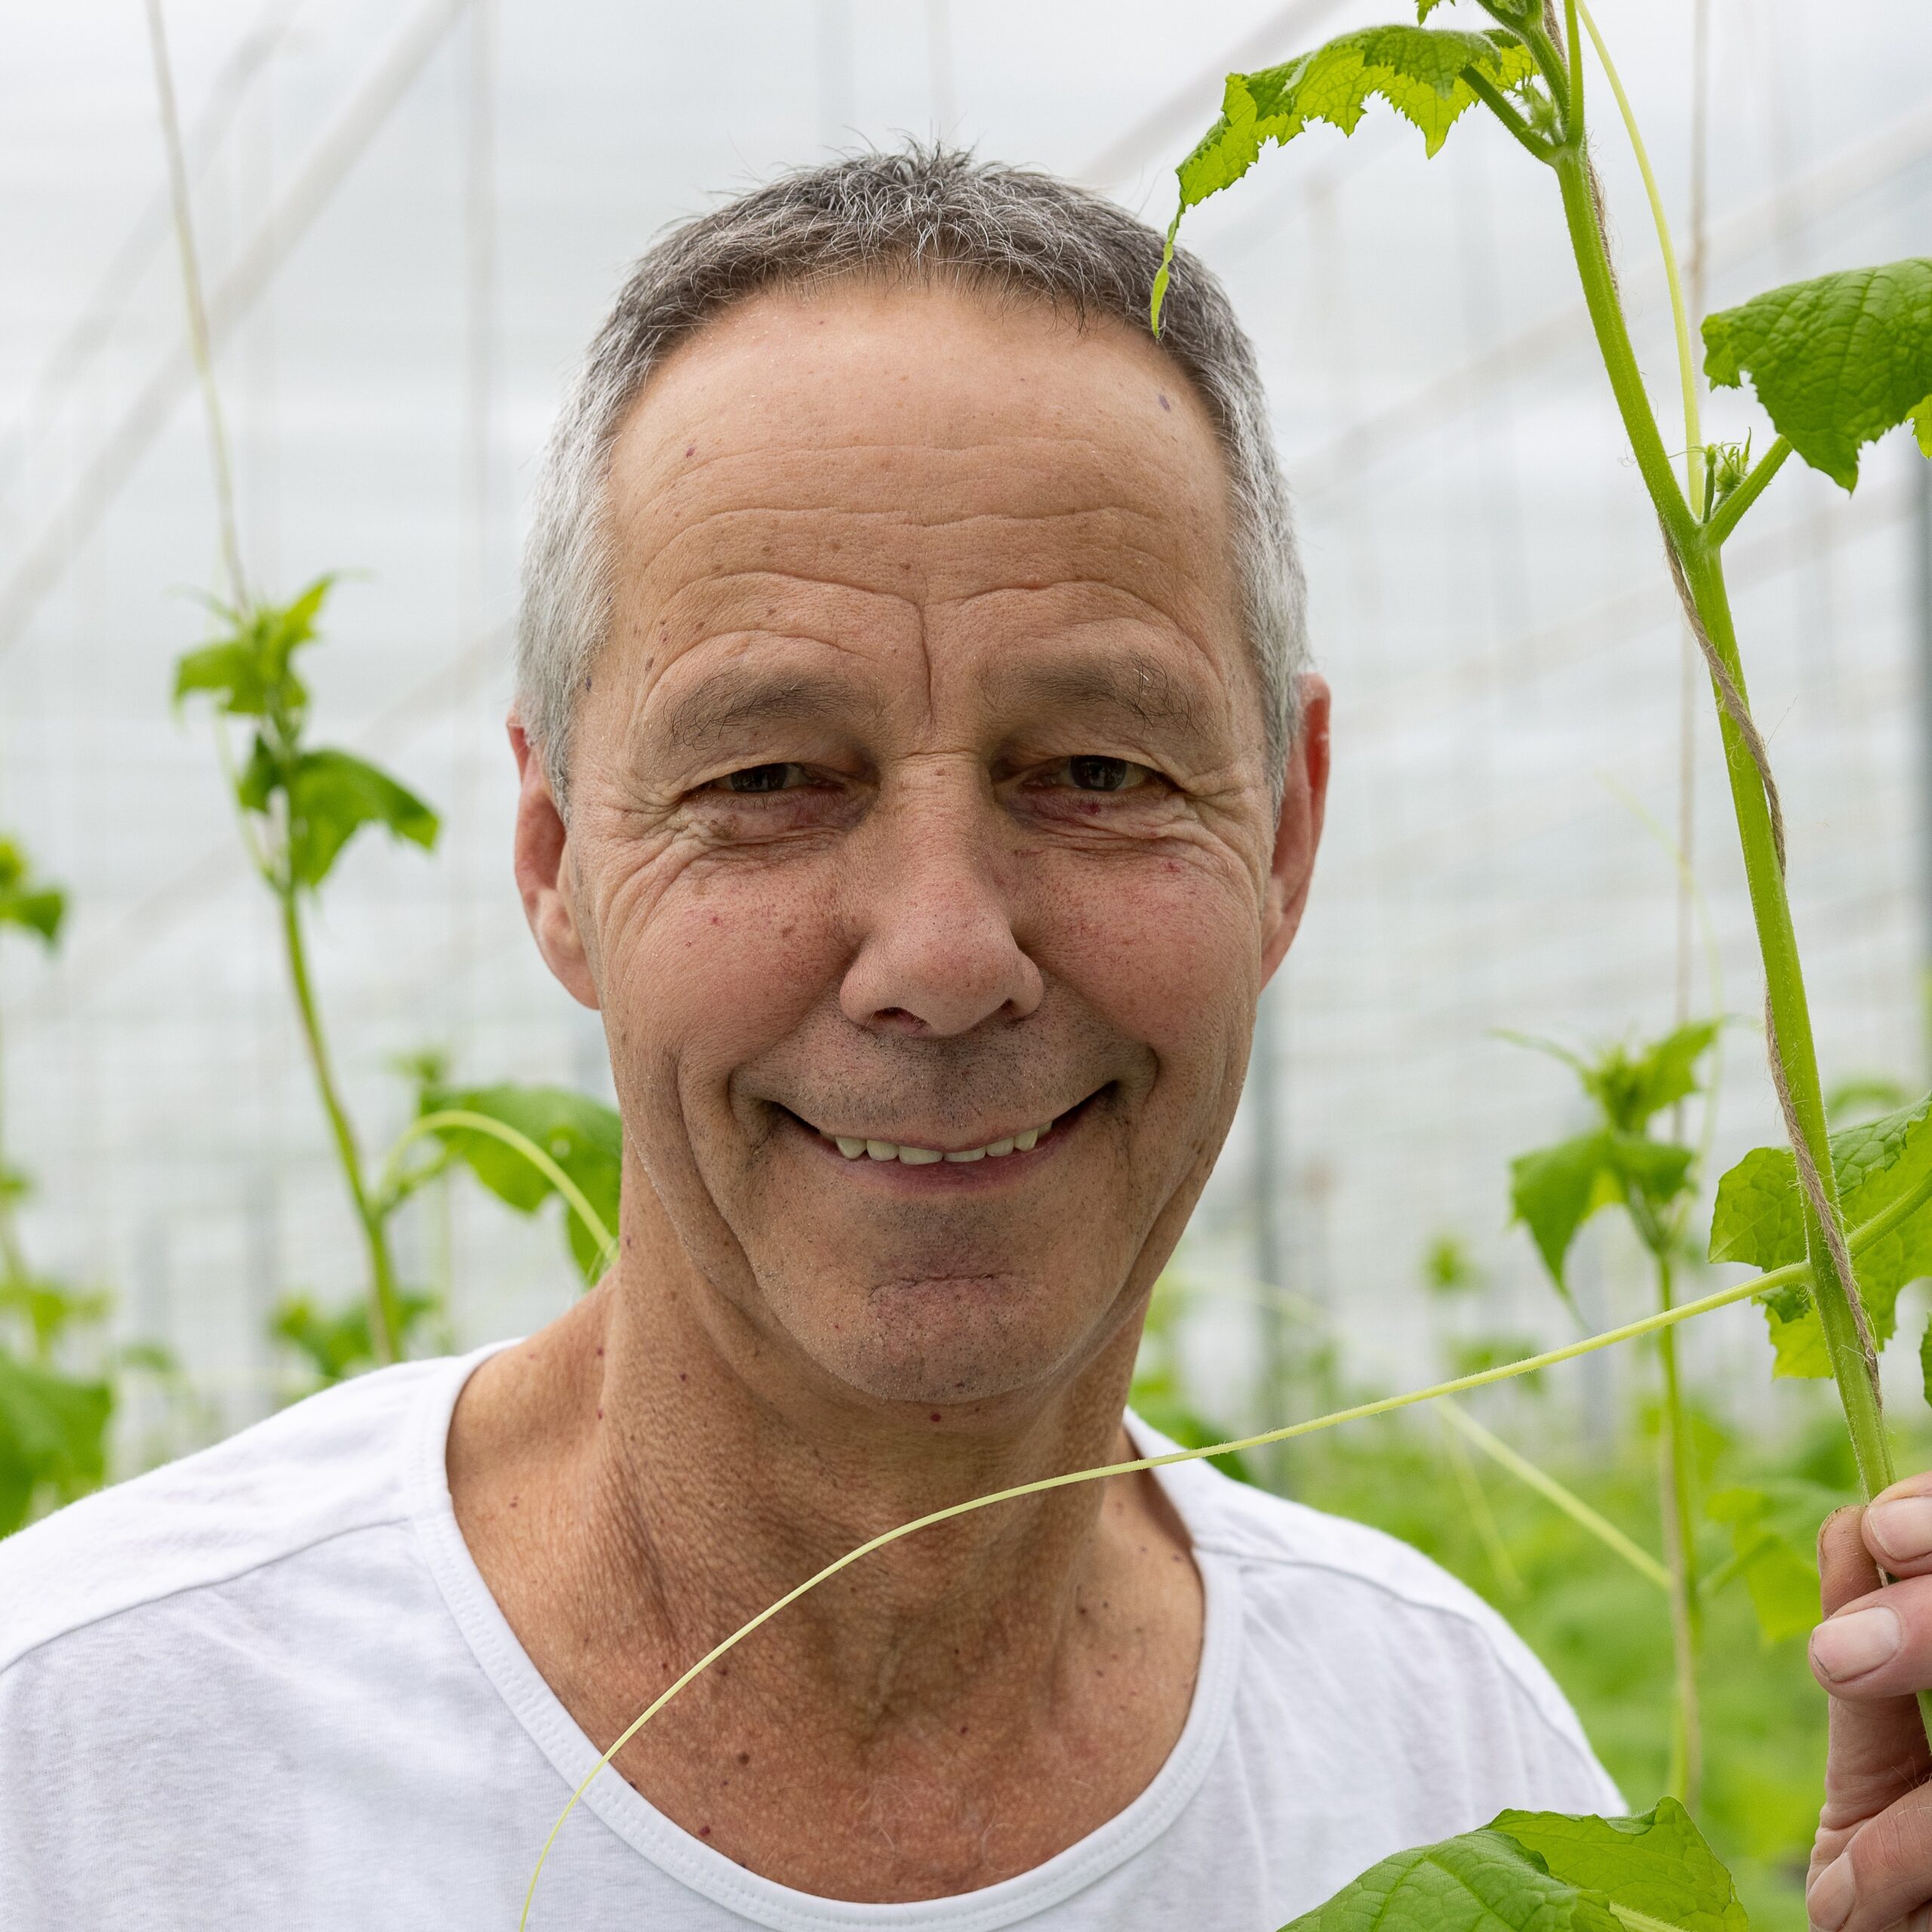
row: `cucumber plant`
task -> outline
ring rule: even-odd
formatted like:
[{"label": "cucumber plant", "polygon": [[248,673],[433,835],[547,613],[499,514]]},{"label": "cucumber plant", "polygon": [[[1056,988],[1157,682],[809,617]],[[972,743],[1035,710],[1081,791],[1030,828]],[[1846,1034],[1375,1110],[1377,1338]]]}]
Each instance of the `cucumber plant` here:
[{"label": "cucumber plant", "polygon": [[[315,1091],[366,1255],[368,1288],[360,1306],[324,1312],[304,1295],[285,1300],[272,1317],[272,1332],[306,1356],[320,1380],[332,1380],[365,1365],[399,1360],[412,1336],[438,1314],[438,1297],[400,1281],[391,1233],[395,1215],[417,1192],[459,1164],[512,1208],[534,1214],[555,1194],[565,1201],[567,1240],[587,1281],[596,1278],[611,1249],[621,1169],[621,1132],[614,1110],[564,1088],[506,1085],[452,1088],[435,1057],[419,1061],[416,1116],[377,1168],[372,1168],[343,1097],[314,981],[304,913],[344,852],[366,827],[430,851],[440,829],[436,813],[395,778],[350,752],[309,742],[310,695],[297,666],[297,654],[317,640],[317,621],[334,580],[321,577],[287,605],[212,603],[221,632],[178,661],[174,700],[206,697],[216,709],[217,739],[247,852],[275,904],[284,964]],[[231,717],[253,728],[247,757],[235,758],[223,728]]]}]

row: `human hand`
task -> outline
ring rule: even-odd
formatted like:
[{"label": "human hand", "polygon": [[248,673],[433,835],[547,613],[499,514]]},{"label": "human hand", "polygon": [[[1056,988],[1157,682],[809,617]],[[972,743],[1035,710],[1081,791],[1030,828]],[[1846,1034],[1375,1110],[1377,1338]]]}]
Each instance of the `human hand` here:
[{"label": "human hand", "polygon": [[1866,1507],[1840,1509],[1823,1527],[1819,1547],[1824,1621],[1813,1632],[1809,1653],[1813,1671],[1830,1696],[1826,1795],[1807,1880],[1807,1914],[1817,1932],[1885,1932],[1894,1927],[1932,1932],[1932,1756],[1915,1693],[1932,1684],[1932,1474],[1894,1483]]}]

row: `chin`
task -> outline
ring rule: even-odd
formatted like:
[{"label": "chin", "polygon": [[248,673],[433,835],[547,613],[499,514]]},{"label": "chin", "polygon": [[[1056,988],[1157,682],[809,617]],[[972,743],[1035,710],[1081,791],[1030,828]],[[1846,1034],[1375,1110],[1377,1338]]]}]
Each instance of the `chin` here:
[{"label": "chin", "polygon": [[872,1401],[951,1407],[1001,1401],[1037,1388],[1044,1393],[1063,1385],[1068,1362],[1082,1352],[1109,1297],[1099,1297],[1099,1305],[1051,1309],[1041,1284],[1029,1279],[998,1275],[921,1278],[877,1284],[866,1293],[861,1307],[843,1318],[786,1321],[798,1340],[837,1379]]}]

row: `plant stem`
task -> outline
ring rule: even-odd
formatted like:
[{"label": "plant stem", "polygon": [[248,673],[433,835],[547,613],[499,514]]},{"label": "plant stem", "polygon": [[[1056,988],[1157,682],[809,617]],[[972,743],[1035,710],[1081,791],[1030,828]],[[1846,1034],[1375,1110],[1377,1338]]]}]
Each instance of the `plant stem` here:
[{"label": "plant stem", "polygon": [[1552,165],[1558,181],[1566,223],[1592,328],[1638,468],[1669,537],[1675,542],[1681,554],[1693,541],[1697,529],[1659,432],[1642,381],[1602,235],[1586,163],[1579,151],[1565,151]]},{"label": "plant stem", "polygon": [[1791,445],[1780,435],[1734,491],[1712,513],[1704,530],[1706,543],[1712,548],[1722,546],[1740,519],[1774,476],[1791,452]]},{"label": "plant stem", "polygon": [[1614,1552],[1647,1580],[1668,1593],[1672,1583],[1669,1571],[1658,1560],[1569,1489],[1481,1425],[1453,1398],[1439,1398],[1439,1408],[1450,1424],[1491,1458],[1544,1497]]},{"label": "plant stem", "polygon": [[310,979],[296,887],[291,884],[279,888],[286,960],[319,1097],[328,1118],[343,1173],[368,1247],[371,1270],[368,1296],[372,1352],[379,1364],[392,1363],[400,1358],[400,1305],[383,1217],[374,1206],[365,1187],[360,1155],[352,1124],[340,1097]]},{"label": "plant stem", "polygon": [[[1669,1579],[1676,1700],[1672,1789],[1687,1809],[1696,1810],[1700,1794],[1702,1761],[1700,1705],[1697,1672],[1701,1635],[1691,1466],[1692,1445],[1682,1396],[1674,1330],[1660,1330],[1657,1339],[1663,1385],[1659,1469],[1660,1515]],[[1672,1272],[1666,1247],[1654,1248],[1660,1309],[1667,1311],[1674,1305]]]},{"label": "plant stem", "polygon": [[1701,518],[1704,512],[1703,453],[1695,365],[1693,358],[1687,309],[1677,257],[1662,198],[1636,119],[1604,40],[1585,0],[1578,0],[1577,12],[1597,54],[1613,94],[1642,180],[1660,245],[1672,316],[1686,443],[1686,492],[1694,514]]},{"label": "plant stem", "polygon": [[[1793,1118],[1817,1173],[1828,1210],[1835,1217],[1839,1211],[1815,1047],[1798,946],[1768,804],[1758,771],[1735,721],[1719,706],[1719,723],[1766,983],[1773,1038],[1768,1044],[1781,1068]],[[1857,1285],[1840,1279],[1817,1209],[1802,1188],[1800,1195],[1814,1290],[1865,1497],[1869,1499],[1894,1481],[1894,1466],[1884,1423],[1876,1364],[1866,1355],[1853,1302]],[[1746,688],[1720,557],[1702,540],[1682,558],[1686,581],[1710,642],[1741,695]]]},{"label": "plant stem", "polygon": [[1438,1413],[1443,1423],[1444,1444],[1472,1524],[1486,1555],[1500,1591],[1511,1598],[1521,1599],[1525,1593],[1524,1584],[1511,1555],[1463,1438],[1456,1432],[1456,1421],[1466,1420],[1446,1398],[1438,1406]]},{"label": "plant stem", "polygon": [[[1664,452],[1635,358],[1581,153],[1566,151],[1555,162],[1567,224],[1599,350],[1638,465],[1683,574],[1691,602],[1718,657],[1741,697],[1746,689],[1718,551],[1692,515]],[[1783,871],[1764,785],[1737,722],[1720,703],[1719,723],[1764,974],[1775,1054],[1800,1139],[1817,1172],[1828,1212],[1838,1211],[1810,1016]],[[1817,1209],[1801,1189],[1804,1223],[1816,1295],[1864,1493],[1868,1498],[1892,1481],[1892,1460],[1883,1425],[1875,1364],[1866,1355],[1854,1306],[1854,1283],[1840,1281]]]}]

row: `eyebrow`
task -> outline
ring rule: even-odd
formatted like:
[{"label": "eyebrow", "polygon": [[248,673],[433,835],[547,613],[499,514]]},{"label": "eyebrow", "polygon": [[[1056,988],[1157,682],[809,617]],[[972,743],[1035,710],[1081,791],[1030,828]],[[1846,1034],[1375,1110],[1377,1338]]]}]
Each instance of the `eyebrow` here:
[{"label": "eyebrow", "polygon": [[849,718],[855,707],[871,712],[876,705],[845,679],[808,672],[774,672],[749,666],[732,666],[716,670],[670,704],[658,728],[671,743],[685,750],[701,750],[750,726],[823,722],[832,718]]},{"label": "eyebrow", "polygon": [[1210,710],[1198,694],[1157,660],[1140,651],[1110,651],[1106,656],[999,665],[989,669],[982,678],[983,690],[993,700],[1029,707],[1115,709],[1152,728],[1201,737],[1213,728]]}]

